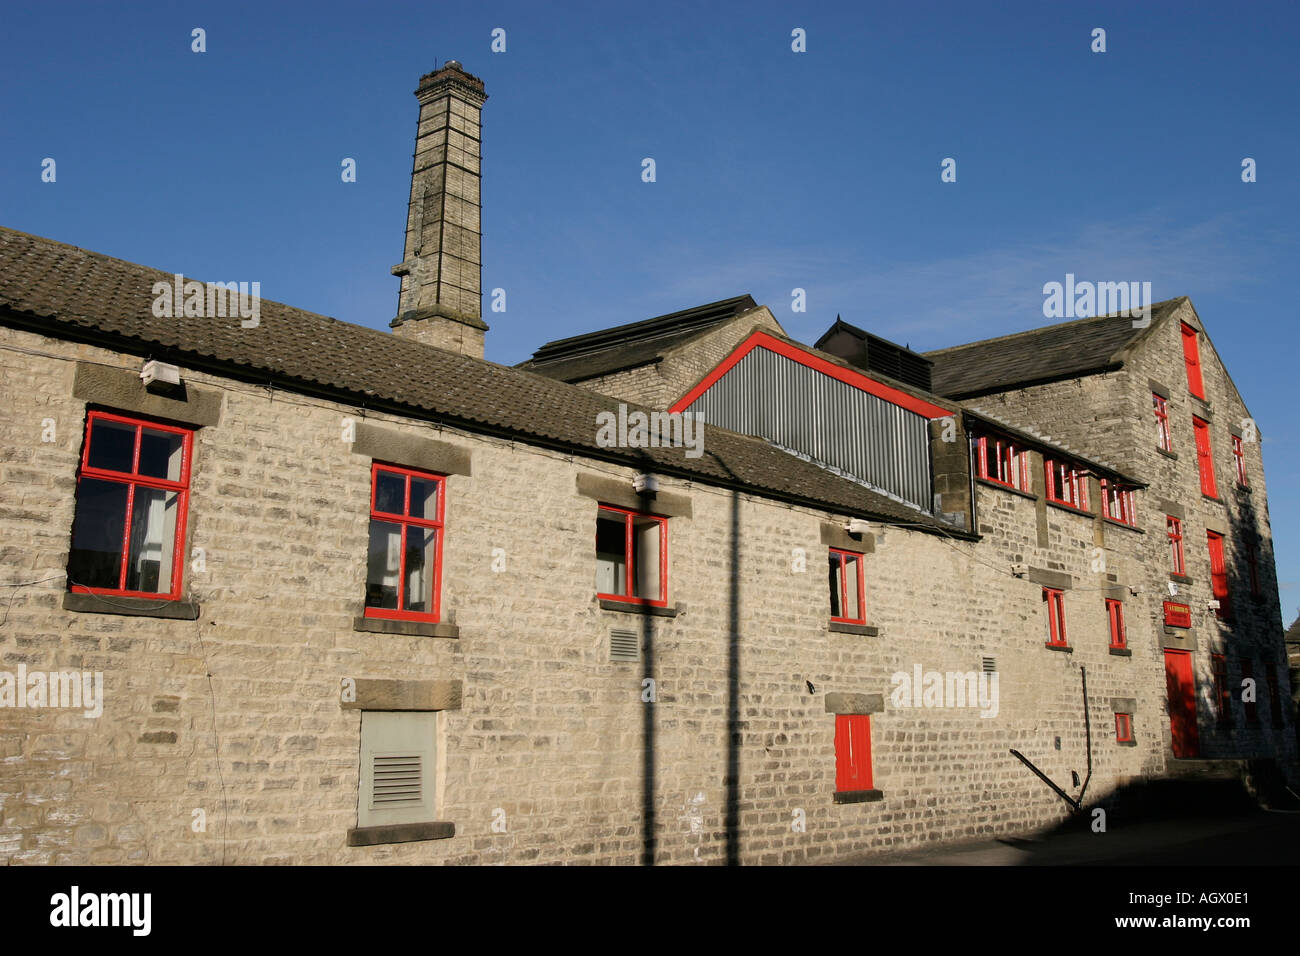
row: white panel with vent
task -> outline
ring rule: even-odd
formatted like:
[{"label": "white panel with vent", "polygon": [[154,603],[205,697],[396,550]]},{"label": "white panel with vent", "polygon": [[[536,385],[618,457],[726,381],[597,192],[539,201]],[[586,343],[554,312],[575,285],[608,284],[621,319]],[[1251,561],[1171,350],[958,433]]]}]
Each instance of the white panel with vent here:
[{"label": "white panel with vent", "polygon": [[436,712],[385,712],[363,711],[361,717],[361,785],[358,804],[358,826],[362,827],[435,821]]}]

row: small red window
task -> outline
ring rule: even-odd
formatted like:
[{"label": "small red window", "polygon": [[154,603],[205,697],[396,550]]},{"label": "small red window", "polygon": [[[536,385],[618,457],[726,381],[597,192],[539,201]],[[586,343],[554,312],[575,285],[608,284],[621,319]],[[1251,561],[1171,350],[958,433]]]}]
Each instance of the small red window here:
[{"label": "small red window", "polygon": [[88,415],[81,465],[78,471],[75,512],[67,573],[68,585],[73,592],[179,600],[181,591],[193,431],[93,410]]},{"label": "small red window", "polygon": [[866,715],[837,714],[836,719],[835,746],[836,756],[836,792],[872,790],[872,775],[870,729],[870,718]]},{"label": "small red window", "polygon": [[365,617],[403,620],[438,621],[440,612],[440,587],[445,477],[409,469],[376,463],[372,465],[372,491],[365,604]]},{"label": "small red window", "polygon": [[1047,604],[1048,630],[1048,638],[1047,645],[1052,646],[1068,646],[1065,622],[1063,591],[1058,589],[1043,588],[1043,599]]},{"label": "small red window", "polygon": [[1200,478],[1201,491],[1205,495],[1213,498],[1217,497],[1217,489],[1214,472],[1213,460],[1208,423],[1201,419],[1193,417],[1194,432]]},{"label": "small red window", "polygon": [[1066,505],[1082,510],[1088,510],[1087,477],[1083,471],[1064,462],[1052,459],[1045,459],[1047,500]]},{"label": "small red window", "polygon": [[829,582],[831,619],[838,622],[860,624],[865,624],[864,572],[862,554],[831,547],[829,555],[830,578]]},{"label": "small red window", "polygon": [[1234,435],[1232,438],[1232,448],[1238,484],[1243,487],[1248,487],[1242,438]]},{"label": "small red window", "polygon": [[1231,615],[1230,601],[1222,535],[1215,532],[1207,532],[1208,547],[1210,559],[1213,597],[1218,600],[1220,605],[1216,612],[1217,617],[1222,620],[1227,620]]},{"label": "small red window", "polygon": [[1254,699],[1246,700],[1246,681],[1251,681],[1253,686],[1253,660],[1242,657],[1241,662],[1243,706],[1247,722],[1251,724],[1258,724],[1257,700],[1258,692],[1258,687],[1254,685],[1250,696]]},{"label": "small red window", "polygon": [[1231,722],[1231,693],[1227,681],[1226,660],[1223,654],[1211,654],[1215,698],[1217,705],[1217,717],[1220,724],[1227,724]]},{"label": "small red window", "polygon": [[977,460],[978,474],[981,479],[1025,491],[1030,491],[1028,452],[1008,439],[994,435],[985,435],[977,438]]},{"label": "small red window", "polygon": [[1126,635],[1123,612],[1123,601],[1107,598],[1106,605],[1108,614],[1110,634],[1110,648],[1121,649],[1126,648]]},{"label": "small red window", "polygon": [[667,605],[667,518],[607,505],[601,505],[598,511],[596,538],[597,568],[596,575],[598,597],[662,607]]},{"label": "small red window", "polygon": [[1157,423],[1157,433],[1158,447],[1166,451],[1173,452],[1172,440],[1168,417],[1167,400],[1156,392],[1152,394],[1154,412]]},{"label": "small red window", "polygon": [[1133,490],[1102,479],[1100,483],[1105,516],[1116,522],[1131,526],[1136,526],[1135,497]]},{"label": "small red window", "polygon": [[1196,330],[1185,323],[1181,324],[1183,348],[1189,391],[1198,398],[1204,399],[1205,395],[1199,353],[1198,338]]},{"label": "small red window", "polygon": [[1171,516],[1167,516],[1167,536],[1170,544],[1171,566],[1172,573],[1179,575],[1185,575],[1185,565],[1183,547],[1183,539],[1181,519]]},{"label": "small red window", "polygon": [[1115,713],[1116,725],[1116,738],[1117,742],[1133,742],[1132,727],[1132,715],[1125,713]]}]

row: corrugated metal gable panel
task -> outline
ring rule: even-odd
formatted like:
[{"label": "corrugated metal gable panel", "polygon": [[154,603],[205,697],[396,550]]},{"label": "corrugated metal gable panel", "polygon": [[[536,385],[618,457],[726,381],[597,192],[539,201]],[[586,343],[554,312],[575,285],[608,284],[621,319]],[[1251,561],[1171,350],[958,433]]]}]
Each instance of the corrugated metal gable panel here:
[{"label": "corrugated metal gable panel", "polygon": [[928,419],[764,348],[755,348],[689,406],[708,422],[745,434],[758,435],[876,486],[924,510],[932,510],[931,478]]}]

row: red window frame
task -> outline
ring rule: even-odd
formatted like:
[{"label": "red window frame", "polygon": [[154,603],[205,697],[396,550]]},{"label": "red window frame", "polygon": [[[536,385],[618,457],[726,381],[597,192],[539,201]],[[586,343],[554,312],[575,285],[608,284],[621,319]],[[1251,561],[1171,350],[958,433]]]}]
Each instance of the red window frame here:
[{"label": "red window frame", "polygon": [[1121,743],[1128,742],[1133,742],[1132,727],[1132,715],[1127,713],[1115,712],[1116,726],[1116,741]]},{"label": "red window frame", "polygon": [[868,715],[837,714],[835,728],[836,792],[848,792],[869,790],[873,789],[870,731],[870,719]]},{"label": "red window frame", "polygon": [[1101,479],[1100,484],[1102,500],[1103,515],[1113,521],[1136,528],[1135,498],[1134,491]]},{"label": "red window frame", "polygon": [[1223,536],[1217,532],[1207,531],[1207,543],[1210,560],[1212,589],[1214,598],[1220,602],[1220,606],[1216,611],[1216,616],[1223,621],[1231,616],[1231,604],[1228,583],[1228,578],[1224,553]]},{"label": "red window frame", "polygon": [[[104,411],[92,410],[87,413],[86,428],[81,459],[77,474],[78,489],[83,477],[126,485],[128,489],[123,529],[121,569],[118,588],[102,588],[80,585],[68,580],[72,592],[178,601],[181,596],[184,567],[186,563],[184,546],[188,514],[188,503],[194,430]],[[170,586],[166,592],[129,590],[126,586],[136,487],[142,487],[176,492],[178,496]],[[135,427],[135,434],[130,473],[94,467],[89,464],[94,426],[97,421],[111,422]],[[140,475],[138,471],[143,428],[182,436],[183,446],[180,479],[176,481]]]},{"label": "red window frame", "polygon": [[1044,587],[1043,592],[1043,599],[1047,604],[1049,636],[1046,646],[1068,646],[1063,598],[1064,594],[1063,590]]},{"label": "red window frame", "polygon": [[1232,435],[1232,451],[1234,459],[1237,481],[1241,487],[1248,487],[1248,482],[1245,464],[1243,442],[1241,436]]},{"label": "red window frame", "polygon": [[1170,545],[1172,573],[1179,575],[1185,575],[1185,560],[1183,548],[1182,522],[1178,517],[1166,515],[1167,533]]},{"label": "red window frame", "polygon": [[1173,452],[1172,439],[1168,414],[1167,401],[1162,395],[1152,392],[1154,414],[1157,422],[1158,430],[1158,447],[1165,451]]},{"label": "red window frame", "polygon": [[1211,653],[1211,659],[1215,698],[1217,702],[1217,714],[1219,723],[1226,724],[1231,723],[1231,692],[1229,688],[1227,678],[1226,659],[1223,654]]},{"label": "red window frame", "polygon": [[[1257,700],[1259,689],[1256,682],[1255,691],[1255,701],[1243,701],[1243,705],[1247,723],[1252,724],[1258,724]],[[1254,679],[1253,668],[1253,660],[1246,658],[1240,658],[1242,679]]]},{"label": "red window frame", "polygon": [[1045,462],[1047,500],[1083,511],[1088,511],[1087,478],[1081,469],[1058,459],[1047,458]]},{"label": "red window frame", "polygon": [[1123,649],[1127,648],[1126,639],[1126,632],[1123,613],[1123,602],[1117,599],[1106,599],[1106,606],[1108,615],[1110,634],[1110,648]]},{"label": "red window frame", "polygon": [[[1027,450],[1000,436],[994,435],[982,435],[977,438],[977,475],[985,481],[1026,492],[1030,490],[1029,457]],[[994,453],[998,474],[990,474],[988,467],[988,455],[990,444]]]},{"label": "red window frame", "polygon": [[[389,609],[364,606],[364,616],[368,618],[430,622],[440,622],[441,598],[441,569],[443,553],[446,486],[446,476],[395,465],[373,462],[371,478],[370,520],[401,525],[399,556],[397,609]],[[433,612],[419,612],[407,610],[407,582],[406,567],[408,530],[412,527],[435,530],[434,558],[432,572]],[[412,478],[435,482],[437,489],[437,519],[410,517],[410,494]],[[400,476],[404,479],[403,514],[380,511],[376,507],[378,479],[381,472]]]},{"label": "red window frame", "polygon": [[[668,582],[668,521],[667,517],[601,503],[597,512],[607,512],[624,515],[625,579],[625,594],[604,593],[598,592],[598,597],[619,602],[661,607],[667,606]],[[635,519],[648,519],[660,523],[659,572],[660,596],[654,599],[635,596],[635,551],[633,527]]]},{"label": "red window frame", "polygon": [[844,616],[835,616],[832,607],[831,620],[836,622],[862,625],[866,623],[865,604],[865,582],[863,554],[855,551],[831,547],[828,555],[841,555],[838,578],[838,598],[841,611],[847,607],[846,600],[849,584],[847,568],[848,558],[855,559],[857,569],[856,580],[857,605],[860,615],[855,618]]},{"label": "red window frame", "polygon": [[1215,477],[1211,442],[1208,422],[1193,416],[1193,423],[1200,481],[1202,494],[1212,498],[1217,498],[1217,486]]},{"label": "red window frame", "polygon": [[1199,347],[1197,331],[1185,323],[1181,323],[1182,342],[1189,392],[1199,398],[1204,399],[1205,395],[1201,364],[1199,356]]}]

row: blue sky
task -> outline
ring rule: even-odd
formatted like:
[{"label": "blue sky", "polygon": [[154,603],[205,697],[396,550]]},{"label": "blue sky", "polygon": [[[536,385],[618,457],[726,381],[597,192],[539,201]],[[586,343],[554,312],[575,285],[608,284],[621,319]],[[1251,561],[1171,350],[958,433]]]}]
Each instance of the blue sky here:
[{"label": "blue sky", "polygon": [[[398,283],[388,269],[401,259],[419,76],[452,57],[485,81],[483,288],[507,290],[507,312],[489,315],[488,358],[514,364],[544,341],[748,292],[772,308],[792,336],[811,342],[836,316],[922,351],[1042,325],[1042,283],[1064,278],[1150,281],[1155,299],[1189,294],[1262,430],[1285,620],[1300,608],[1300,431],[1289,408],[1297,334],[1292,291],[1300,245],[1295,157],[1300,154],[1300,5],[1276,3],[668,3],[635,4],[263,3],[6,4],[0,164],[0,224],[206,280],[260,281],[263,296],[380,329],[396,314]],[[957,183],[940,183],[942,158],[957,159]],[[1258,182],[1241,183],[1242,157],[1258,161]],[[357,159],[357,183],[340,181],[342,157]],[[57,183],[40,182],[42,158],[56,158]],[[807,313],[790,312],[791,289],[807,290]],[[190,52],[192,28],[207,31],[207,53]],[[1107,52],[1090,51],[1092,28],[1106,29]],[[491,53],[491,30],[506,29],[506,53]],[[642,158],[655,158],[657,182],[641,182]],[[791,52],[793,28],[807,31],[807,53]]]}]

